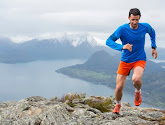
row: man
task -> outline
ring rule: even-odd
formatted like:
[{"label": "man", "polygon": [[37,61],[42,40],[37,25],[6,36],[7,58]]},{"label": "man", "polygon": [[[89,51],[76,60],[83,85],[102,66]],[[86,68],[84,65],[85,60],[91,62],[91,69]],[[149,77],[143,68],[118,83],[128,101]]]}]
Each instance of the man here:
[{"label": "man", "polygon": [[[130,22],[121,26],[107,39],[106,44],[108,46],[116,50],[123,51],[122,54],[120,63],[118,68],[116,82],[115,96],[116,100],[116,105],[113,111],[113,113],[115,113],[119,114],[120,109],[121,105],[121,101],[123,92],[122,93],[123,89],[127,76],[128,75],[129,75],[131,69],[133,69],[133,77],[132,75],[133,84],[135,88],[135,98],[134,102],[136,106],[140,105],[142,101],[141,92],[142,81],[142,77],[144,70],[146,62],[146,55],[144,50],[145,42],[145,35],[147,32],[150,36],[151,40],[152,56],[156,59],[157,57],[157,53],[156,48],[157,48],[155,40],[155,32],[153,28],[147,23],[139,23],[139,22],[141,15],[141,14],[139,10],[140,9],[134,8],[129,11],[129,14],[128,18]],[[115,41],[120,38],[122,45],[115,42]]]}]

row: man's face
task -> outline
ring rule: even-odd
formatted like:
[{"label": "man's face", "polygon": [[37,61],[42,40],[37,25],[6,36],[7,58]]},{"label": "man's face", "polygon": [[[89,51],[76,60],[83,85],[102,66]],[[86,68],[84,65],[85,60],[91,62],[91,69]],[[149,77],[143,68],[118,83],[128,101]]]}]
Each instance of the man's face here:
[{"label": "man's face", "polygon": [[140,15],[134,16],[132,13],[128,18],[130,21],[130,27],[133,29],[137,29],[138,28],[138,24],[140,19]]}]

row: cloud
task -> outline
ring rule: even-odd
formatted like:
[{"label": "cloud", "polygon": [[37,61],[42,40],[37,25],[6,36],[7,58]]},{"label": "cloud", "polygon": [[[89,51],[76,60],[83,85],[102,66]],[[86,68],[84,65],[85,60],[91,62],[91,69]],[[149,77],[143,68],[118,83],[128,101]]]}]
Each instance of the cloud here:
[{"label": "cloud", "polygon": [[14,35],[33,36],[49,32],[96,32],[107,33],[111,34],[117,27],[125,23],[128,23],[128,12],[130,8],[136,7],[140,9],[142,14],[140,22],[148,22],[157,31],[157,35],[160,40],[163,40],[165,35],[164,31],[165,25],[164,23],[165,17],[163,16],[165,12],[164,4],[165,6],[165,1],[161,0],[139,0],[137,1],[129,0],[82,0],[34,0],[1,0],[0,3],[0,35]]}]

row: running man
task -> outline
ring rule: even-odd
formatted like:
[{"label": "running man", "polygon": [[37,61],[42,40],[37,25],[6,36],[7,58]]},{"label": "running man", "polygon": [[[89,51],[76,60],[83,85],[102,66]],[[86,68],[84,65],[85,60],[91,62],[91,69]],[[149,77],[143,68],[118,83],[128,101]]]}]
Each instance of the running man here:
[{"label": "running man", "polygon": [[[114,49],[119,51],[123,51],[122,54],[120,63],[118,68],[116,82],[115,96],[116,100],[116,105],[113,111],[113,113],[115,113],[119,114],[121,105],[121,101],[123,92],[123,88],[127,77],[127,75],[129,75],[131,69],[133,69],[133,74],[132,78],[133,84],[135,88],[135,101],[134,99],[135,106],[139,106],[141,104],[142,100],[141,94],[142,78],[146,62],[146,54],[144,50],[145,42],[145,34],[147,33],[150,35],[152,52],[152,57],[157,58],[157,53],[156,48],[157,48],[155,40],[155,30],[147,23],[139,23],[139,22],[141,15],[141,14],[139,10],[140,9],[134,8],[129,11],[129,14],[128,18],[130,22],[121,26],[107,39],[106,44],[108,46]],[[122,45],[115,42],[115,41],[120,38]]]}]

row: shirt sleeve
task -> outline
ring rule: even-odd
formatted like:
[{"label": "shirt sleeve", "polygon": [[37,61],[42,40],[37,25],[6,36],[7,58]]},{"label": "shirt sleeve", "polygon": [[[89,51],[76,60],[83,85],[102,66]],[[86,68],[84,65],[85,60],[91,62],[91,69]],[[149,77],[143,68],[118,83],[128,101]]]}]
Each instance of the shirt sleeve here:
[{"label": "shirt sleeve", "polygon": [[106,45],[112,48],[113,49],[120,51],[122,51],[123,45],[116,43],[115,41],[121,37],[122,33],[122,27],[121,26],[106,40]]},{"label": "shirt sleeve", "polygon": [[148,33],[150,36],[151,43],[151,47],[156,47],[157,48],[155,39],[156,33],[155,35],[155,31],[148,23],[147,25]]}]

